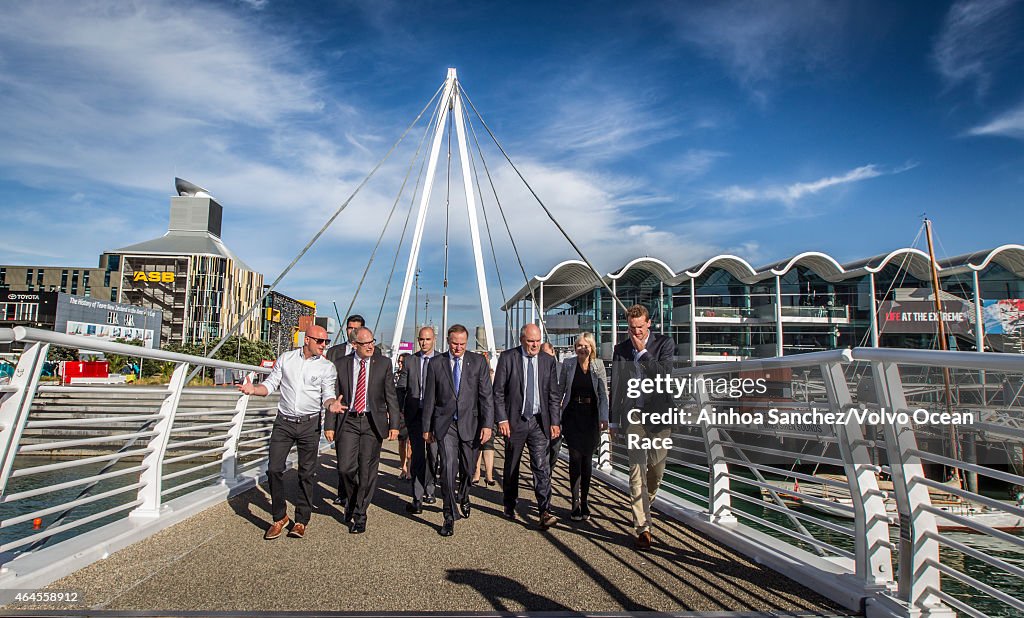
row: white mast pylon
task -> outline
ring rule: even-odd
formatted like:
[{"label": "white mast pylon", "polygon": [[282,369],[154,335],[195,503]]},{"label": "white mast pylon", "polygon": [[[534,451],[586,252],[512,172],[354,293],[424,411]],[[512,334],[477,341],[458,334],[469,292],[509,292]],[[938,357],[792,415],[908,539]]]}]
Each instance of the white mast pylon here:
[{"label": "white mast pylon", "polygon": [[[439,105],[443,106],[437,118],[426,178],[417,216],[417,220],[405,276],[404,284],[392,342],[392,360],[397,359],[411,290],[420,252],[424,227],[446,121],[449,111],[453,111],[457,135],[473,247],[480,298],[488,349],[492,368],[497,361],[490,305],[480,239],[475,197],[472,187],[462,105],[455,68],[449,68],[443,94]],[[447,333],[441,332],[437,337],[444,338]]]}]

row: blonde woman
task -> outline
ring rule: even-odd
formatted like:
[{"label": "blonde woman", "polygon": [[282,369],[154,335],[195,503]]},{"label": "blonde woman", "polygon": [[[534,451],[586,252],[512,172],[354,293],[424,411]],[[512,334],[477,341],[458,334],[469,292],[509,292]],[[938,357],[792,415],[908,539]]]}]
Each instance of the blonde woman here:
[{"label": "blonde woman", "polygon": [[569,467],[573,506],[571,516],[573,521],[583,521],[590,518],[588,500],[592,471],[592,459],[599,445],[600,433],[608,427],[609,408],[606,372],[602,361],[597,358],[595,339],[591,333],[585,332],[580,334],[575,343],[576,356],[568,358],[561,365],[559,387],[561,392],[562,432],[569,451]]}]

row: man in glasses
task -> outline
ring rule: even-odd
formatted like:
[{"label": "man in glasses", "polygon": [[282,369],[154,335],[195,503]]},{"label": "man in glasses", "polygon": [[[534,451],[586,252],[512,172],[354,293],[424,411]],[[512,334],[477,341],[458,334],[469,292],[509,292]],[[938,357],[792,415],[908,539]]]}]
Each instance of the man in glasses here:
[{"label": "man in glasses", "polygon": [[406,511],[411,514],[422,514],[422,504],[435,504],[435,472],[438,458],[436,442],[428,444],[424,441],[423,414],[426,374],[429,361],[435,357],[435,335],[433,327],[424,326],[419,329],[417,339],[420,350],[406,358],[398,383],[398,389],[404,389],[405,395],[403,409],[412,449],[410,467],[412,476],[410,487],[412,502],[406,506]]},{"label": "man in glasses", "polygon": [[[469,482],[480,445],[491,439],[493,420],[491,384],[487,362],[482,355],[467,351],[468,331],[463,325],[455,324],[448,329],[448,351],[430,361],[427,371],[422,420],[423,438],[427,443],[437,441],[441,464],[444,524],[438,532],[443,536],[453,536],[454,522],[459,516],[466,518],[470,517]],[[456,475],[460,478],[456,487]]]},{"label": "man in glasses", "polygon": [[[333,363],[343,356],[348,356],[355,353],[355,334],[357,330],[365,325],[365,319],[359,314],[349,315],[346,321],[346,336],[345,343],[333,345],[327,350],[326,355],[327,360]],[[337,496],[332,502],[337,505],[342,505],[346,504],[346,497],[342,481],[339,473],[337,488]],[[340,471],[340,461],[341,453],[336,451],[336,458]]]},{"label": "man in glasses", "polygon": [[306,332],[303,347],[283,353],[277,360],[269,377],[261,384],[242,383],[238,388],[245,395],[266,396],[276,391],[280,392],[278,411],[271,433],[269,452],[268,479],[271,496],[273,523],[264,535],[267,540],[275,539],[281,535],[290,522],[287,514],[283,481],[287,455],[293,445],[297,445],[299,490],[295,503],[295,522],[288,535],[299,538],[304,537],[312,513],[312,500],[320,431],[320,413],[322,408],[336,403],[336,374],[334,365],[322,356],[329,340],[325,328],[313,325]]},{"label": "man in glasses", "polygon": [[377,482],[381,447],[384,439],[396,440],[399,432],[399,408],[391,359],[374,352],[375,339],[370,329],[363,327],[355,331],[353,342],[355,354],[342,357],[334,361],[337,372],[338,399],[329,406],[325,421],[325,436],[328,441],[334,441],[339,455],[338,464],[345,497],[344,521],[353,535],[365,532],[368,507],[371,503]]}]

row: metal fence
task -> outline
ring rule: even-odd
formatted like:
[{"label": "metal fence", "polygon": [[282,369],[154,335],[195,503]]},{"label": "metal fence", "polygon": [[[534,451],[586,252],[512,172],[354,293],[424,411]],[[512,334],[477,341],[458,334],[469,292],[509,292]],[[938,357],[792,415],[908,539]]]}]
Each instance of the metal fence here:
[{"label": "metal fence", "polygon": [[[1024,553],[1021,458],[1024,435],[1020,395],[1024,378],[1024,357],[1003,354],[856,348],[674,370],[673,378],[690,381],[692,391],[675,400],[690,421],[674,428],[661,495],[699,515],[721,539],[766,538],[801,566],[793,577],[838,581],[863,603],[868,615],[1020,615],[1024,610]],[[713,380],[750,380],[765,378],[765,392],[735,396],[714,392]],[[620,432],[613,447],[613,461],[620,472],[628,465],[625,437]],[[843,412],[847,417],[812,423],[786,420],[812,418],[814,413]],[[994,487],[1014,491],[993,497]]]},{"label": "metal fence", "polygon": [[[249,406],[249,398],[232,389],[185,389],[186,376],[193,367],[240,370],[251,380],[268,369],[46,331],[19,327],[0,330],[0,341],[27,343],[9,383],[0,387],[0,554],[8,561],[19,553],[35,551],[49,544],[121,518],[142,519],[159,517],[167,501],[215,484],[230,485],[265,463],[276,405]],[[54,386],[40,383],[41,368],[51,344],[171,363],[173,369],[167,386]],[[46,412],[42,399],[63,399],[71,404]]]}]

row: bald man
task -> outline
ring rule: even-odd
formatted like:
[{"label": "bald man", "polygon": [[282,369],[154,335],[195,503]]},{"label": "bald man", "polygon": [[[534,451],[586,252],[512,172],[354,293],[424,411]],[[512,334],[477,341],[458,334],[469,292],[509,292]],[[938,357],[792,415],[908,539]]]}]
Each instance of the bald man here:
[{"label": "bald man", "polygon": [[499,434],[506,438],[503,483],[504,516],[511,520],[516,519],[520,462],[524,447],[528,447],[541,528],[548,529],[558,521],[551,511],[551,492],[549,450],[550,441],[560,438],[560,412],[556,361],[553,356],[541,353],[541,333],[537,324],[528,324],[521,329],[519,346],[503,352],[498,360],[493,387],[495,414]]},{"label": "bald man", "polygon": [[273,523],[264,535],[266,540],[279,538],[289,523],[286,506],[283,482],[287,455],[293,445],[297,445],[299,489],[295,502],[295,522],[288,535],[303,539],[311,516],[313,488],[320,433],[320,411],[336,402],[335,386],[336,376],[334,364],[324,358],[323,354],[329,340],[325,329],[314,325],[306,331],[303,347],[283,353],[277,360],[269,377],[261,384],[242,383],[237,389],[246,395],[267,396],[276,391],[280,392],[278,411],[272,430],[269,450],[268,479],[271,496]]}]

